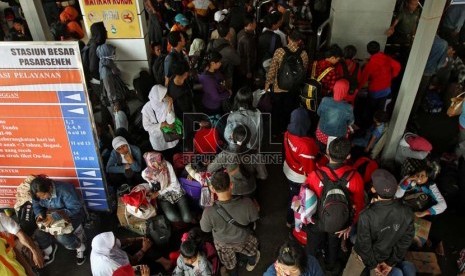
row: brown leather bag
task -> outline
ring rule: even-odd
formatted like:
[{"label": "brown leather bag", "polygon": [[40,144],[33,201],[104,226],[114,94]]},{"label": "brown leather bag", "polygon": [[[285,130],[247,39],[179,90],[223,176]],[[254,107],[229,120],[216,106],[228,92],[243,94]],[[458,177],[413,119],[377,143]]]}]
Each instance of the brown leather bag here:
[{"label": "brown leather bag", "polygon": [[460,115],[462,112],[463,103],[465,99],[465,92],[463,92],[454,97],[453,98],[452,96],[450,105],[447,111],[447,115],[450,117],[452,117]]}]

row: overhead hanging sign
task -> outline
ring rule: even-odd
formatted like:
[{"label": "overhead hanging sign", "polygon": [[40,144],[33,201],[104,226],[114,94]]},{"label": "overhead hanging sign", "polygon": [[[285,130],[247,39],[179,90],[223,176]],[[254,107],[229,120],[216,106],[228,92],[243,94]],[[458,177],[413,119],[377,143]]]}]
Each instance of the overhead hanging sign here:
[{"label": "overhead hanging sign", "polygon": [[140,38],[142,37],[139,18],[137,11],[136,0],[80,0],[81,9],[85,18],[86,24],[89,28],[94,23],[103,21],[107,31],[108,38]]},{"label": "overhead hanging sign", "polygon": [[89,209],[101,211],[108,211],[107,192],[102,174],[100,158],[98,152],[94,122],[85,85],[78,44],[74,42],[13,42],[15,43],[0,43],[0,116],[0,207],[13,207],[15,200],[16,188],[29,175],[44,174],[55,180],[72,183],[80,190],[83,198]]}]

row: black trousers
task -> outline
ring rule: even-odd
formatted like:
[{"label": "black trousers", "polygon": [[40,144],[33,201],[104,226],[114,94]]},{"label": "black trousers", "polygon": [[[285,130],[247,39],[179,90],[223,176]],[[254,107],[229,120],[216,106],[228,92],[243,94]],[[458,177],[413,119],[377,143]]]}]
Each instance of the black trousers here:
[{"label": "black trousers", "polygon": [[291,113],[297,106],[297,100],[296,93],[290,92],[282,92],[278,93],[272,93],[272,102],[273,108],[272,106],[271,127],[272,133],[277,135],[282,133],[286,130],[288,125],[290,121],[290,117]]},{"label": "black trousers", "polygon": [[307,245],[306,249],[308,254],[316,257],[317,254],[323,250],[325,251],[325,263],[327,264],[327,268],[331,268],[335,266],[338,258],[340,248],[341,240],[338,236],[332,233],[322,232],[318,227],[318,223],[307,225]]}]

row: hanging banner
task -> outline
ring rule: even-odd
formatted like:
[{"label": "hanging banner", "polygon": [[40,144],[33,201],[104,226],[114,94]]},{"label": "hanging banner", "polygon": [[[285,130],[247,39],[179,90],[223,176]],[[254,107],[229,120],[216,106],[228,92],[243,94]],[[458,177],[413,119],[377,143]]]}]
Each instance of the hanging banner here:
[{"label": "hanging banner", "polygon": [[136,0],[80,0],[81,9],[86,21],[86,25],[90,27],[94,23],[103,21],[107,31],[108,38],[142,38],[140,27],[139,19],[137,11]]},{"label": "hanging banner", "polygon": [[78,44],[74,42],[19,42],[9,43],[5,42],[0,44],[0,114],[0,207],[13,207],[15,200],[16,188],[30,174],[44,174],[55,180],[72,183],[80,191],[88,209],[107,212],[108,208],[106,184],[102,175],[101,164],[97,146],[94,122],[86,89]]}]

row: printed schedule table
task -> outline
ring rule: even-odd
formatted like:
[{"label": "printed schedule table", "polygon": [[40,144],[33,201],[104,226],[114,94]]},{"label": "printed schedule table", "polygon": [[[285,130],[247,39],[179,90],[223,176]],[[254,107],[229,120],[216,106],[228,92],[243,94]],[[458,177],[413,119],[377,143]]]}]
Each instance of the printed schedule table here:
[{"label": "printed schedule table", "polygon": [[83,198],[88,206],[93,209],[108,210],[106,196],[92,132],[84,91],[55,91],[45,92],[18,91],[14,92],[2,92],[0,115],[0,195],[6,198],[2,204],[13,205],[17,186],[30,174],[45,174],[54,179],[72,183],[81,189]]},{"label": "printed schedule table", "polygon": [[[69,59],[73,62],[68,68],[60,69],[55,66],[53,70],[39,69],[29,70],[0,67],[0,207],[12,207],[15,202],[16,187],[29,175],[44,174],[57,181],[73,183],[80,192],[85,203],[90,210],[105,211],[109,210],[107,200],[106,186],[102,175],[98,153],[94,137],[92,117],[89,113],[88,101],[79,67],[79,56],[73,56]],[[59,74],[59,78],[43,79],[48,74]],[[62,46],[67,49],[77,49],[73,52],[78,52],[78,47]],[[7,80],[1,78],[1,74],[9,76]],[[26,75],[31,76],[23,81],[19,80]],[[2,46],[0,46],[0,56],[2,53]],[[34,82],[34,77],[40,78]]]}]

